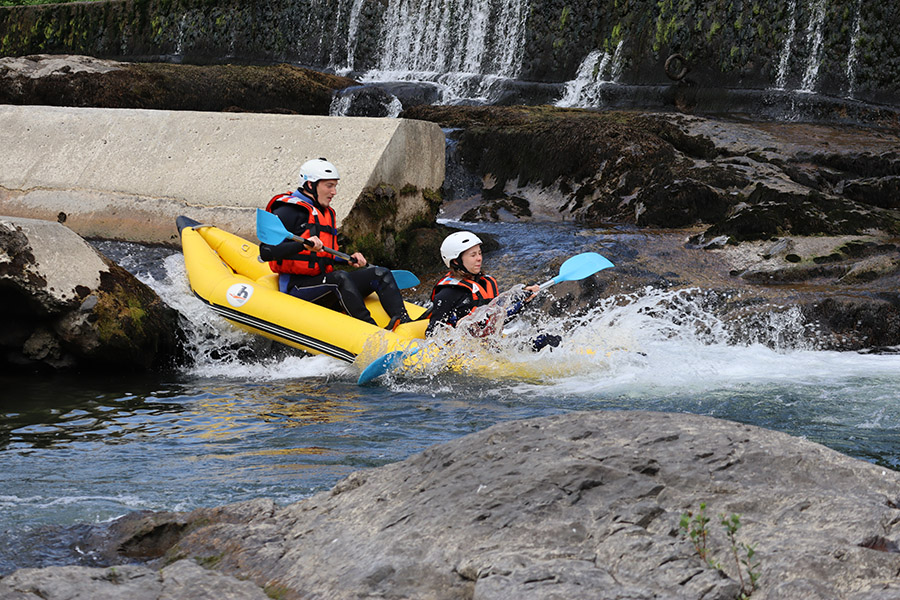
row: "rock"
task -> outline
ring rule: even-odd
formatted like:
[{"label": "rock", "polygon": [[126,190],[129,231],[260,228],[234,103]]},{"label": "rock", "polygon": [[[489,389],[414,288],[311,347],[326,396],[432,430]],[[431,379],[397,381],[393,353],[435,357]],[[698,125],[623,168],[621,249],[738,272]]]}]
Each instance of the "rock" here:
[{"label": "rock", "polygon": [[[457,599],[632,598],[734,599],[751,586],[746,567],[740,574],[719,516],[739,515],[738,552],[744,558],[744,544],[754,546],[759,578],[753,599],[893,598],[900,594],[900,554],[892,550],[900,539],[900,473],[843,455],[812,442],[760,428],[696,415],[607,411],[580,413],[505,423],[429,449],[403,462],[355,473],[330,490],[280,509],[268,503],[245,503],[166,517],[184,527],[182,536],[166,553],[165,563],[188,558],[229,575],[278,590],[283,598],[352,598],[367,597]],[[708,517],[708,547],[717,569],[702,560],[680,526],[684,515],[699,518],[702,504]]]},{"label": "rock", "polygon": [[239,111],[328,115],[334,90],[357,84],[353,80],[284,64],[267,66],[239,65],[192,65],[157,63],[127,63],[76,55],[40,55],[0,58],[0,104],[41,104],[57,106],[213,111]]},{"label": "rock", "polygon": [[331,104],[330,114],[339,116],[374,117],[396,117],[403,108],[400,100],[380,87],[372,86],[353,86],[339,91],[335,94]]},{"label": "rock", "polygon": [[177,313],[162,302],[154,292],[123,269],[101,255],[76,234],[61,224],[31,219],[0,217],[0,284],[5,290],[5,309],[0,316],[0,347],[4,351],[0,369],[26,366],[59,369],[75,367],[90,371],[151,369],[170,365],[180,354],[180,330]]},{"label": "rock", "polygon": [[75,567],[70,566],[39,569],[22,569],[0,581],[0,596],[6,600],[68,600],[74,598],[89,598],[93,600],[118,600],[122,598],[133,600],[164,600],[188,597],[192,600],[267,600],[271,597],[255,584],[205,569],[190,560],[180,560],[158,571],[143,566],[127,565],[105,568]]}]

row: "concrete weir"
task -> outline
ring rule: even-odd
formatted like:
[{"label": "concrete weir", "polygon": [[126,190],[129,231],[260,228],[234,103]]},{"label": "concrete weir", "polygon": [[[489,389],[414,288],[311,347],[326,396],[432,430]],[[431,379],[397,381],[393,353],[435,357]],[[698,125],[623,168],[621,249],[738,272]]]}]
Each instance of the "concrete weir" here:
[{"label": "concrete weir", "polygon": [[255,208],[264,206],[273,195],[296,188],[299,164],[310,158],[325,157],[337,165],[342,177],[334,206],[339,222],[349,215],[364,189],[384,183],[398,189],[417,189],[410,202],[406,191],[394,225],[411,222],[425,205],[422,190],[439,190],[444,178],[444,135],[434,123],[401,119],[121,109],[74,108],[2,105],[0,111],[0,212],[5,215],[61,221],[82,236],[155,243],[178,244],[175,217],[182,214],[255,240]]}]

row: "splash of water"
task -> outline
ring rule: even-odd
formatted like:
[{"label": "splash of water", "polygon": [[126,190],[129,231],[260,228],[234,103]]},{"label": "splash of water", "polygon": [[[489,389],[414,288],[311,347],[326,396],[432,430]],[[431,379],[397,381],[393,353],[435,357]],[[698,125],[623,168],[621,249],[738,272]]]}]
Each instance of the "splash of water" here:
[{"label": "splash of water", "polygon": [[[548,383],[573,378],[593,377],[616,378],[624,368],[628,373],[639,373],[660,361],[715,352],[724,355],[755,352],[771,355],[814,350],[815,328],[805,322],[799,310],[787,309],[727,317],[721,316],[721,306],[731,298],[698,289],[660,290],[650,288],[604,299],[582,314],[553,317],[539,311],[526,311],[504,326],[507,310],[522,287],[517,285],[488,306],[461,320],[455,328],[445,327],[415,353],[409,353],[403,365],[394,372],[394,381],[417,379],[432,382],[448,373],[498,380],[540,382]],[[560,335],[561,344],[535,350],[534,342],[541,334]]]},{"label": "splash of water", "polygon": [[563,96],[555,105],[562,107],[589,107],[603,104],[601,95],[603,87],[616,82],[621,72],[623,41],[620,41],[612,54],[598,50],[591,51],[582,61],[574,79],[568,82]]}]

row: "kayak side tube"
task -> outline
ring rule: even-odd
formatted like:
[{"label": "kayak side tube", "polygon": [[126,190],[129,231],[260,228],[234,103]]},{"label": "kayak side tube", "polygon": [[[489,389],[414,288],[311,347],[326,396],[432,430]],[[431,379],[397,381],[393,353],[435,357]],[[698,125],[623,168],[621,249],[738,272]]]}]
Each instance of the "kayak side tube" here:
[{"label": "kayak side tube", "polygon": [[[323,354],[352,363],[366,347],[391,350],[408,346],[411,337],[422,337],[427,320],[413,324],[421,327],[404,326],[406,333],[402,336],[336,311],[300,299],[277,291],[277,277],[266,263],[260,261],[258,245],[214,227],[197,224],[184,226],[180,220],[182,245],[189,282],[194,293],[218,314],[242,329],[313,354]],[[366,301],[375,321],[387,323],[388,319],[374,294]],[[415,317],[424,312],[422,307],[407,302],[407,310]]]}]

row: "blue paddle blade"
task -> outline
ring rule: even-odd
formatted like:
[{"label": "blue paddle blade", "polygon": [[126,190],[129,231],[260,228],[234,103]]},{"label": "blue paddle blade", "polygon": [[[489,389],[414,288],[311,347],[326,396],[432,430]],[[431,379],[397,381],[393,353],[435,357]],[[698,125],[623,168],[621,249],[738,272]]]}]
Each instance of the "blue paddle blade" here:
[{"label": "blue paddle blade", "polygon": [[360,375],[357,382],[358,385],[364,385],[385,374],[390,371],[407,356],[411,356],[418,352],[418,347],[411,350],[400,350],[387,353],[376,359],[365,368]]},{"label": "blue paddle blade", "polygon": [[293,236],[286,228],[279,217],[272,213],[258,208],[256,214],[257,238],[262,242],[269,245],[277,245]]},{"label": "blue paddle blade", "polygon": [[576,255],[568,259],[561,265],[559,274],[551,280],[555,283],[566,281],[574,281],[583,279],[592,275],[604,269],[609,268],[614,266],[612,262],[598,253],[589,252]]},{"label": "blue paddle blade", "polygon": [[414,287],[421,283],[418,277],[411,272],[406,270],[392,270],[395,281],[399,289],[406,289]]}]

